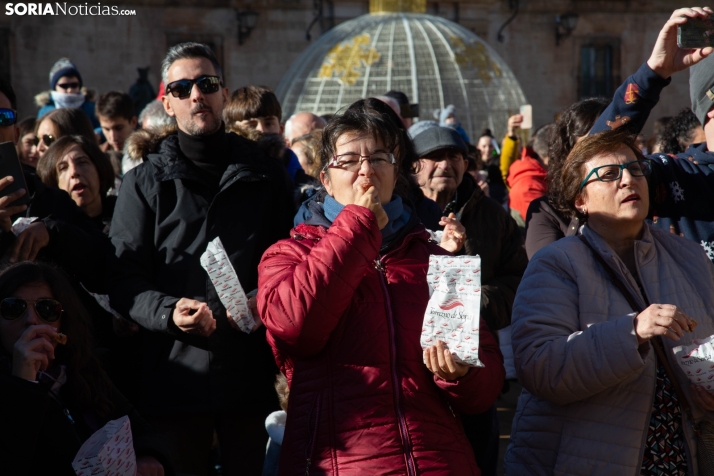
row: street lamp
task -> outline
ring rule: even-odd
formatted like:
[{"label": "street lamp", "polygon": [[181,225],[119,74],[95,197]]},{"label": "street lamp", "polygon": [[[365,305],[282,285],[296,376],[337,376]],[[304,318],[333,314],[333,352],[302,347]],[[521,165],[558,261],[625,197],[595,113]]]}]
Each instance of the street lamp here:
[{"label": "street lamp", "polygon": [[559,45],[561,40],[567,38],[572,32],[576,28],[578,20],[578,14],[571,12],[569,12],[556,16],[556,45]]},{"label": "street lamp", "polygon": [[241,12],[240,10],[236,10],[236,15],[238,26],[238,40],[240,46],[245,42],[256,25],[259,13],[251,9],[248,9]]}]

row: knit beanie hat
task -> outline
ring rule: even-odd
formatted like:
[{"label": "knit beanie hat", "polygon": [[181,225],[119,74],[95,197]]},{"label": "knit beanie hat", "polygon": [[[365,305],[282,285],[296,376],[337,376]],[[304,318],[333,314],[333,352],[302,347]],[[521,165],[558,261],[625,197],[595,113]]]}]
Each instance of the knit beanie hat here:
[{"label": "knit beanie hat", "polygon": [[690,89],[691,107],[702,126],[705,124],[708,112],[714,105],[714,55],[711,55],[690,68]]},{"label": "knit beanie hat", "polygon": [[81,88],[83,86],[82,78],[75,65],[67,58],[62,58],[56,62],[51,69],[49,74],[50,84],[50,89],[54,90],[59,79],[64,76],[73,76],[77,77]]}]

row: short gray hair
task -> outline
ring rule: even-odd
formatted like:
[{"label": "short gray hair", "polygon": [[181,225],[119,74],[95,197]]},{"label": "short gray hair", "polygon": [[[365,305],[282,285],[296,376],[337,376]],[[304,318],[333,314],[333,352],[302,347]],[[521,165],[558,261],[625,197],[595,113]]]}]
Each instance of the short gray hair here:
[{"label": "short gray hair", "polygon": [[139,121],[144,127],[147,121],[151,124],[151,128],[160,129],[168,126],[172,126],[176,124],[176,120],[175,117],[169,116],[165,109],[161,100],[154,100],[144,107],[139,116]]},{"label": "short gray hair", "polygon": [[214,53],[208,45],[195,42],[186,42],[174,46],[169,49],[162,63],[161,70],[161,76],[165,88],[168,83],[168,71],[173,63],[181,59],[207,58],[212,63],[216,71],[217,76],[223,81],[222,70]]}]

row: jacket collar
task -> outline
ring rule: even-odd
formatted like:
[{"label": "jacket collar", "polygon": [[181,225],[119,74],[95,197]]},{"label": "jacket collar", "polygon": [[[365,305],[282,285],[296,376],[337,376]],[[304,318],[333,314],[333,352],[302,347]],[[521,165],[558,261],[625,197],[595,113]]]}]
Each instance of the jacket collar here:
[{"label": "jacket collar", "polygon": [[684,157],[685,158],[691,157],[695,160],[700,163],[705,162],[703,163],[714,164],[714,152],[708,151],[706,142],[690,145],[683,154],[679,154],[680,159]]},{"label": "jacket collar", "polygon": [[[195,166],[181,153],[177,134],[173,134],[166,137],[160,144],[156,153],[148,154],[146,159],[153,165],[154,179],[158,182],[169,181],[177,179],[199,181]],[[255,155],[257,152],[242,146],[242,141],[248,141],[231,133],[226,136],[229,152],[236,161],[228,166],[220,182],[221,189],[241,172],[246,172],[246,176],[251,174],[256,181],[266,177],[264,174],[256,173],[256,166],[258,162]]]},{"label": "jacket collar", "polygon": [[[582,234],[601,256],[620,276],[625,277],[626,282],[630,285],[632,291],[636,296],[640,295],[639,288],[624,263],[609,245],[602,236],[587,226],[587,223],[582,229]],[[655,259],[656,254],[656,250],[651,232],[648,224],[644,222],[643,233],[641,239],[635,241],[634,247],[635,259],[638,268],[642,268]]]},{"label": "jacket collar", "polygon": [[467,204],[473,202],[477,202],[483,198],[485,194],[477,184],[471,175],[465,172],[461,183],[458,187],[454,199],[444,208],[444,215],[448,216],[448,214],[454,212],[457,216],[459,220],[464,209]]},{"label": "jacket collar", "polygon": [[[324,193],[302,205],[311,212],[310,217],[303,223],[296,226],[290,233],[291,238],[300,240],[303,239],[320,240],[327,232],[332,223],[324,216],[323,203]],[[399,232],[387,245],[383,245],[380,250],[380,254],[384,254],[400,246],[402,241],[415,237],[419,237],[427,242],[430,236],[426,229],[421,223],[412,204],[409,200],[403,198],[405,207],[409,207],[412,211],[409,221],[403,226]]]}]

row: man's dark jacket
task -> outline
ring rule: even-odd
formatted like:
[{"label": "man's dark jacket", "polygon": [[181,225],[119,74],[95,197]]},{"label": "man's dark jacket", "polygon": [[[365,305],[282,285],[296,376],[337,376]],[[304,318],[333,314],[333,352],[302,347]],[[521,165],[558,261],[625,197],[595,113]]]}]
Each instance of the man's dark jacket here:
[{"label": "man's dark jacket", "polygon": [[[517,289],[528,263],[521,234],[516,223],[504,209],[494,200],[487,197],[469,174],[464,174],[463,180],[457,189],[455,199],[448,204],[443,212],[443,217],[453,212],[466,229],[466,240],[462,249],[457,255],[479,255],[481,259],[481,279],[482,283],[481,316],[493,332],[510,325],[512,307]],[[415,205],[419,217],[427,228],[433,230],[444,229],[438,223],[438,219],[432,214],[422,213],[426,208],[421,201]]]},{"label": "man's dark jacket", "polygon": [[[180,414],[229,410],[262,411],[271,409],[277,401],[272,384],[277,371],[262,328],[250,335],[234,330],[228,322],[225,310],[199,261],[209,242],[220,236],[245,292],[257,287],[257,266],[264,251],[273,243],[288,236],[292,218],[291,185],[283,167],[276,161],[267,157],[250,141],[234,134],[226,134],[226,148],[230,154],[230,164],[223,175],[217,190],[202,170],[180,153],[178,135],[170,135],[158,144],[158,152],[146,155],[146,161],[125,175],[111,226],[110,236],[115,252],[108,267],[108,281],[112,306],[144,327],[144,361],[141,410],[150,414]],[[217,322],[217,330],[209,337],[187,334],[178,329],[172,320],[172,308],[181,297],[207,302]]]}]

